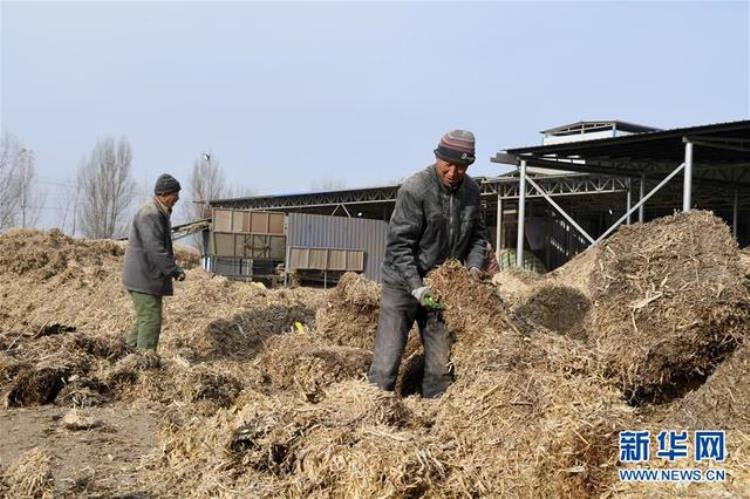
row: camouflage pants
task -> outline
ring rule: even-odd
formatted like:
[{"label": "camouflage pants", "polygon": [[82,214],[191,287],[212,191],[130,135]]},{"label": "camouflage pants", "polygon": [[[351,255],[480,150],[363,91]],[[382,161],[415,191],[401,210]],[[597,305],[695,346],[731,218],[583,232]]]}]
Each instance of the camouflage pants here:
[{"label": "camouflage pants", "polygon": [[129,291],[133,302],[136,313],[136,320],[132,330],[125,341],[131,346],[143,349],[156,350],[158,343],[161,330],[162,312],[162,297],[134,291]]}]

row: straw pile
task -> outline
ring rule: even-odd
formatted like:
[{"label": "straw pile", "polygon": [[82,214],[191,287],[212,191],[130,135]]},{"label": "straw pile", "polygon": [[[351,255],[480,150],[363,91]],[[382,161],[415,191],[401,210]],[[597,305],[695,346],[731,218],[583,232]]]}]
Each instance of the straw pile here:
[{"label": "straw pile", "polygon": [[591,304],[588,298],[578,290],[570,286],[552,284],[554,285],[543,286],[536,290],[525,303],[516,310],[516,314],[537,325],[559,333],[568,335],[575,338],[585,339],[586,335],[584,323]]},{"label": "straw pile", "polygon": [[32,498],[37,499],[52,499],[54,495],[54,478],[52,474],[50,465],[51,459],[46,453],[38,448],[34,448],[21,456],[0,477],[0,492],[4,492],[3,497],[10,499]]},{"label": "straw pile", "polygon": [[94,373],[106,369],[130,352],[129,346],[111,337],[90,336],[75,332],[38,338],[10,333],[0,333],[3,342],[11,345],[5,349],[5,361],[0,364],[0,388],[4,393],[6,407],[17,407],[52,403],[58,401],[65,404],[90,406],[105,402],[120,380],[108,384],[106,380]]},{"label": "straw pile", "polygon": [[329,294],[326,306],[318,310],[316,318],[316,332],[326,341],[332,344],[366,349],[371,350],[373,346],[380,304],[380,289],[377,284],[353,272],[347,272],[342,276],[337,285]]},{"label": "straw pile", "polygon": [[538,274],[533,273],[517,267],[509,267],[495,274],[492,278],[492,283],[496,286],[496,291],[509,306],[514,306],[526,300],[532,291],[534,286],[542,277]]},{"label": "straw pile", "polygon": [[425,280],[427,286],[431,288],[439,301],[445,305],[443,317],[450,330],[464,343],[471,343],[486,333],[489,329],[500,330],[512,327],[507,317],[508,307],[498,295],[490,282],[480,282],[472,278],[467,269],[458,261],[450,260],[430,273]]},{"label": "straw pile", "polygon": [[[632,496],[671,497],[746,497],[750,479],[750,421],[748,417],[750,389],[750,350],[746,345],[742,345],[715,369],[704,384],[660,410],[655,412],[642,427],[655,435],[664,429],[690,432],[688,451],[690,467],[705,470],[709,468],[721,468],[726,470],[728,479],[724,482],[692,484],[688,485],[631,483],[625,484],[613,484],[610,490],[615,493]],[[706,462],[696,464],[693,459],[694,447],[693,430],[726,430],[727,459],[724,463]],[[666,467],[671,465],[656,459],[651,467]]]},{"label": "straw pile", "polygon": [[592,283],[593,309],[590,332],[606,366],[606,374],[616,379],[627,396],[635,403],[645,399],[657,400],[671,397],[693,378],[705,375],[734,348],[746,329],[748,318],[748,301],[743,272],[739,264],[737,247],[727,227],[720,219],[707,212],[690,212],[659,219],[649,223],[623,227],[602,245]]},{"label": "straw pile", "polygon": [[[43,336],[48,331],[70,329],[123,338],[133,324],[132,304],[121,283],[122,258],[126,242],[74,240],[55,230],[44,232],[28,230],[12,230],[0,235],[0,278],[5,283],[0,291],[0,331],[15,331],[22,335]],[[188,270],[186,282],[175,283],[175,296],[166,299],[160,352],[174,353],[178,351],[197,358],[219,358],[239,355],[246,356],[258,347],[268,335],[290,330],[295,320],[312,327],[322,293],[309,289],[269,291],[257,287],[215,278],[195,267],[198,258],[194,253],[177,248],[178,263]]]},{"label": "straw pile", "polygon": [[[0,293],[0,329],[37,332],[55,324],[61,327],[87,327],[125,331],[130,327],[129,298],[122,290],[120,273],[126,243],[107,240],[75,240],[54,229],[47,232],[32,230],[10,230],[0,235],[0,278],[4,279]],[[197,266],[198,257],[193,251],[176,248],[178,263],[188,270]]]},{"label": "straw pile", "polygon": [[[56,282],[55,292],[68,298],[72,310],[56,312],[39,295],[12,299],[39,317],[33,328],[10,308],[0,317],[0,388],[11,406],[50,402],[81,406],[120,401],[149,403],[164,414],[157,449],[145,460],[139,489],[152,496],[207,497],[519,497],[588,497],[618,493],[646,495],[652,490],[617,483],[618,432],[627,429],[693,426],[725,427],[732,431],[728,467],[734,476],[723,488],[703,489],[726,494],[742,495],[750,479],[746,412],[748,355],[744,346],[731,353],[742,338],[747,298],[735,249],[725,237],[728,232],[709,214],[695,213],[622,229],[598,250],[577,258],[549,277],[528,280],[517,275],[517,292],[474,280],[460,264],[448,261],[426,279],[444,305],[443,317],[456,339],[452,352],[456,381],[438,401],[409,396],[420,381],[418,342],[412,337],[404,359],[398,394],[380,392],[363,379],[369,363],[379,307],[379,286],[351,273],[336,288],[327,294],[303,289],[275,291],[212,277],[194,268],[169,300],[159,357],[132,351],[119,340],[130,325],[131,307],[126,296],[116,297],[118,255],[82,265],[82,275],[99,275],[82,288],[77,277],[63,281],[54,269],[42,283]],[[20,275],[0,267],[0,275],[12,286],[50,264],[35,255]],[[671,383],[682,386],[672,402],[654,410],[646,394],[664,391]],[[100,292],[112,300],[105,312],[84,309],[78,304]],[[642,405],[633,408],[623,396],[623,390]],[[68,252],[70,242],[62,239],[56,248]],[[9,487],[8,469],[0,486]]]},{"label": "straw pile", "polygon": [[732,430],[740,430],[750,435],[750,346],[743,345],[717,367],[704,384],[687,394],[675,404],[671,418],[677,427],[686,427],[698,429],[709,429],[714,428]]},{"label": "straw pile", "polygon": [[[406,428],[411,413],[394,394],[384,393],[362,381],[345,381],[328,387],[320,403],[314,404],[278,394],[273,397],[252,390],[245,393],[234,409],[220,412],[206,420],[192,420],[185,426],[172,426],[163,433],[164,453],[147,463],[148,483],[157,485],[154,491],[193,497],[243,495],[302,497],[329,495],[337,497],[380,494],[399,495],[426,491],[445,474],[445,465],[432,454],[440,453],[437,444],[428,442],[423,436]],[[169,469],[170,479],[165,483],[165,469]]]},{"label": "straw pile", "polygon": [[291,331],[296,321],[311,327],[314,323],[314,319],[321,293],[303,288],[291,290],[265,290],[248,284],[230,281],[220,277],[212,277],[199,269],[188,273],[186,281],[177,284],[174,298],[167,300],[167,309],[162,342],[164,351],[178,353],[192,360],[250,359],[260,351],[265,340],[278,333]]},{"label": "straw pile", "polygon": [[269,392],[284,390],[293,390],[299,392],[305,399],[315,402],[321,400],[323,388],[335,382],[364,377],[371,362],[371,351],[349,347],[333,346],[322,343],[318,335],[307,333],[291,333],[276,336],[267,342],[263,352],[258,358],[257,367]]}]

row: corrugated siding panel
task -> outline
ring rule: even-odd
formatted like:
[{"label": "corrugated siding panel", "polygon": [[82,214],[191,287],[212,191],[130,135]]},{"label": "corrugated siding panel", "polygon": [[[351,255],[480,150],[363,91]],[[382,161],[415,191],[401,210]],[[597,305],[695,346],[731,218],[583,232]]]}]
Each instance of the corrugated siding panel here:
[{"label": "corrugated siding panel", "polygon": [[365,251],[364,262],[364,276],[379,283],[382,279],[381,265],[385,255],[386,238],[388,225],[386,221],[355,218],[336,217],[322,215],[290,213],[287,220],[287,246],[347,249],[356,249]]}]

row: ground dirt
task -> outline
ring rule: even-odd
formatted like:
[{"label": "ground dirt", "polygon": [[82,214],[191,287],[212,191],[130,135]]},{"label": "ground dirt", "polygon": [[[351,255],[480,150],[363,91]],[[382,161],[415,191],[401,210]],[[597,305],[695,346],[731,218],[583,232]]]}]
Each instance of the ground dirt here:
[{"label": "ground dirt", "polygon": [[40,448],[52,458],[52,473],[55,479],[54,491],[56,496],[112,497],[117,496],[137,497],[144,494],[139,488],[137,477],[142,458],[154,450],[159,412],[157,408],[144,405],[134,406],[128,403],[118,402],[104,407],[81,409],[80,413],[100,421],[101,425],[93,429],[73,431],[65,429],[62,421],[69,408],[46,405],[37,407],[0,411],[0,433],[4,442],[0,449],[0,463],[4,468],[22,454],[35,448]]}]

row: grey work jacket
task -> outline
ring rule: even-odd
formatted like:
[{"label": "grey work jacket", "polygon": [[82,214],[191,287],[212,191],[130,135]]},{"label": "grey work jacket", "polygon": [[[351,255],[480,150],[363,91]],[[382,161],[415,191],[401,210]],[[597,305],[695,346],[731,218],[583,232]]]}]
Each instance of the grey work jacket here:
[{"label": "grey work jacket", "polygon": [[124,287],[128,290],[159,296],[173,295],[172,279],[176,266],[172,244],[171,233],[171,225],[169,216],[159,208],[156,200],[152,198],[144,203],[138,210],[133,220],[125,254],[122,279]]},{"label": "grey work jacket", "polygon": [[390,219],[383,268],[383,284],[403,287],[410,290],[423,286],[422,277],[435,267],[452,258],[460,260],[469,268],[483,266],[487,234],[480,203],[480,190],[475,181],[467,175],[457,188],[449,188],[439,179],[434,164],[408,178],[398,191],[395,209]]}]

